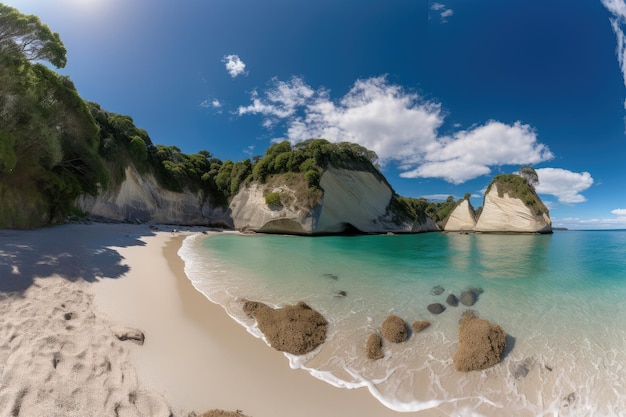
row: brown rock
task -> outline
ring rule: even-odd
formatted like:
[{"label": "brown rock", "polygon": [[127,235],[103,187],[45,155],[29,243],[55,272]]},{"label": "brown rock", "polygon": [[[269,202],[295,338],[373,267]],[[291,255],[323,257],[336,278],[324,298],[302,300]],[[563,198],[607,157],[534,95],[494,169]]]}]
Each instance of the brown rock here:
[{"label": "brown rock", "polygon": [[376,333],[372,333],[368,338],[366,344],[366,354],[368,359],[376,360],[384,357],[384,354],[382,350],[382,343],[383,341],[381,336]]},{"label": "brown rock", "polygon": [[271,346],[280,351],[286,352],[297,355],[302,355],[310,352],[325,342],[328,322],[320,313],[312,309],[305,302],[300,302],[296,305],[286,306],[278,309],[274,309],[262,303],[251,301],[245,301],[243,310],[249,317],[256,318],[258,326],[269,342]]},{"label": "brown rock", "polygon": [[394,343],[399,343],[405,341],[408,337],[408,331],[407,326],[403,319],[397,316],[393,315],[389,315],[385,320],[382,325],[382,336],[387,340]]},{"label": "brown rock", "polygon": [[249,417],[245,415],[244,415],[242,411],[241,410],[237,410],[234,412],[217,409],[213,409],[206,412],[200,415],[199,417]]},{"label": "brown rock", "polygon": [[431,325],[432,324],[428,321],[424,320],[419,320],[412,323],[411,327],[413,331],[413,332],[418,333],[422,331]]},{"label": "brown rock", "polygon": [[506,345],[506,335],[503,329],[498,325],[477,317],[472,314],[464,314],[460,325],[458,334],[459,342],[459,347],[453,358],[454,366],[457,371],[468,371],[485,369],[497,364],[500,360]]}]

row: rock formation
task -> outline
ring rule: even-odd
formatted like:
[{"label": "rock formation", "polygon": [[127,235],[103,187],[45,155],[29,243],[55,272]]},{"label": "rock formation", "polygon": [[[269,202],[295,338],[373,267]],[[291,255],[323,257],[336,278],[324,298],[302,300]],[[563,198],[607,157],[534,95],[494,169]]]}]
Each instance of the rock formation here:
[{"label": "rock formation", "polygon": [[453,210],[449,216],[444,228],[444,231],[458,232],[465,231],[473,231],[476,226],[476,214],[471,204],[467,199],[463,199]]},{"label": "rock formation", "polygon": [[389,341],[395,343],[400,343],[406,341],[408,337],[408,331],[407,326],[404,320],[397,316],[393,315],[389,315],[385,320],[382,325],[381,333],[384,338]]},{"label": "rock formation", "polygon": [[366,342],[366,355],[368,359],[376,360],[384,357],[384,354],[382,350],[382,343],[383,341],[381,336],[377,333],[372,333],[368,338]]},{"label": "rock formation", "polygon": [[446,303],[451,306],[455,307],[458,306],[459,301],[457,297],[453,294],[449,294],[446,300]]},{"label": "rock formation", "polygon": [[[320,204],[310,209],[286,186],[276,186],[270,190],[266,190],[264,185],[254,183],[244,188],[234,197],[229,206],[235,229],[271,233],[288,233],[310,235],[340,233],[355,229],[364,233],[381,233],[392,232],[409,233],[439,230],[435,223],[428,217],[424,224],[405,219],[393,208],[392,201],[394,194],[388,183],[371,172],[358,170],[342,169],[329,166],[324,172],[320,180],[323,196]],[[264,195],[267,191],[285,194],[287,202],[279,207],[267,207]]]},{"label": "rock formation", "polygon": [[259,328],[263,333],[272,347],[278,350],[296,355],[301,355],[311,352],[326,340],[328,322],[320,313],[312,309],[303,301],[294,306],[286,306],[278,309],[274,309],[260,302],[245,301],[243,308],[245,313],[250,317],[256,319]]},{"label": "rock formation", "polygon": [[483,209],[475,227],[475,231],[480,232],[502,232],[525,233],[552,233],[551,220],[547,210],[532,190],[533,196],[541,207],[535,208],[531,207],[529,204],[511,193],[504,190],[504,185],[494,181],[485,195]]},{"label": "rock formation", "polygon": [[477,317],[472,313],[463,315],[458,333],[459,343],[458,349],[453,358],[454,366],[456,370],[466,372],[474,370],[481,370],[491,367],[499,362],[506,346],[506,335],[503,329],[498,325]]},{"label": "rock formation", "polygon": [[194,193],[188,190],[180,193],[166,190],[161,187],[152,174],[139,174],[131,163],[125,170],[125,179],[117,186],[102,192],[98,196],[83,195],[76,202],[77,207],[92,216],[101,217],[118,221],[167,223],[188,225],[221,226],[232,227],[232,223],[226,210],[222,208],[212,207],[201,193]]}]

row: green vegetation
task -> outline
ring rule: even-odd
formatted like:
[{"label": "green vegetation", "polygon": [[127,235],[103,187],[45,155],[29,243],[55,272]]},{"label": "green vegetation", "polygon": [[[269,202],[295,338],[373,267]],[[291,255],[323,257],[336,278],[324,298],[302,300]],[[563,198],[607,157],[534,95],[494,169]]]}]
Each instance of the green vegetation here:
[{"label": "green vegetation", "polygon": [[[263,156],[237,162],[214,158],[208,150],[188,155],[175,146],[155,145],[145,130],[137,127],[131,117],[106,111],[96,103],[83,101],[69,78],[58,74],[39,62],[43,60],[59,68],[66,65],[66,50],[58,35],[54,33],[35,16],[26,15],[0,3],[0,227],[17,228],[30,228],[63,221],[69,214],[76,214],[75,203],[78,197],[85,194],[96,195],[103,190],[118,187],[124,179],[128,168],[133,165],[142,175],[153,175],[164,188],[178,192],[189,190],[200,194],[214,205],[227,205],[243,186],[253,181],[264,183],[269,191],[286,184],[291,193],[270,193],[265,197],[268,205],[294,204],[311,208],[320,203],[323,194],[320,184],[323,172],[331,166],[340,168],[370,172],[389,185],[377,167],[377,154],[351,142],[333,143],[323,139],[312,139],[292,146],[289,142],[276,143],[269,147]],[[440,219],[446,208],[420,199],[393,199],[403,216],[424,221],[427,212]]]},{"label": "green vegetation", "polygon": [[505,192],[511,197],[519,198],[538,215],[550,213],[547,208],[540,199],[536,193],[533,186],[529,183],[527,179],[519,175],[511,174],[501,174],[496,176],[487,188],[487,194],[494,185],[497,187],[498,195],[502,198]]},{"label": "green vegetation", "polygon": [[449,196],[445,202],[430,201],[424,198],[410,198],[397,196],[394,202],[395,206],[398,211],[405,214],[410,219],[416,220],[424,224],[429,216],[438,226],[442,228],[451,212],[456,206],[453,196]]},{"label": "green vegetation", "polygon": [[266,204],[270,207],[278,207],[282,206],[280,193],[276,192],[272,192],[265,195],[265,200]]}]

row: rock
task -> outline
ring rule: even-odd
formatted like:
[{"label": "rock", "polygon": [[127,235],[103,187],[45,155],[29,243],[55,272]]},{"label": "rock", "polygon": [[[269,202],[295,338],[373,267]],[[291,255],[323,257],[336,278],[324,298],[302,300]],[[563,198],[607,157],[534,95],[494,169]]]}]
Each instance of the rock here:
[{"label": "rock", "polygon": [[431,294],[434,295],[441,295],[445,290],[442,286],[438,285],[431,289]]},{"label": "rock", "polygon": [[403,319],[397,316],[393,315],[389,315],[385,320],[382,325],[382,336],[387,340],[391,342],[396,343],[404,342],[408,337],[408,331],[407,326]]},{"label": "rock", "polygon": [[470,290],[466,290],[461,293],[460,300],[461,303],[467,306],[472,306],[476,303],[477,299],[477,297],[476,293]]},{"label": "rock", "polygon": [[477,317],[468,313],[463,316],[458,332],[459,346],[453,358],[454,367],[458,371],[468,372],[468,371],[485,369],[499,363],[506,346],[506,335],[503,329],[498,325]]},{"label": "rock", "polygon": [[535,362],[533,358],[529,357],[520,362],[516,364],[514,369],[512,373],[514,378],[519,380],[525,378]]},{"label": "rock", "polygon": [[338,291],[335,295],[337,297],[338,297],[342,298],[347,296],[347,292],[343,290]]},{"label": "rock", "polygon": [[274,309],[260,302],[244,301],[243,311],[249,316],[256,319],[258,326],[272,347],[278,350],[296,355],[302,355],[310,352],[315,349],[326,340],[328,322],[320,313],[312,309],[305,302],[300,302],[296,305],[286,306],[278,309]]},{"label": "rock", "polygon": [[243,414],[242,410],[236,410],[235,412],[222,410],[220,409],[214,409],[208,411],[204,413],[197,417],[249,417],[244,414]]},{"label": "rock", "polygon": [[[528,233],[552,233],[551,219],[550,219],[547,208],[541,203],[541,207],[537,210],[530,207],[521,199],[506,192],[499,193],[499,188],[504,190],[504,185],[499,184],[495,178],[484,197],[483,209],[479,218],[476,224],[475,231],[480,232],[501,232]],[[536,195],[534,190],[529,191]]]},{"label": "rock", "polygon": [[440,303],[435,303],[428,305],[427,310],[433,314],[439,314],[445,311],[445,306],[444,306]]},{"label": "rock", "polygon": [[476,225],[476,214],[470,202],[466,199],[464,199],[453,209],[448,218],[444,227],[444,231],[458,232],[467,231],[473,231]]},{"label": "rock", "polygon": [[431,325],[432,324],[428,321],[424,320],[417,320],[419,321],[414,321],[411,326],[412,329],[414,333],[418,333],[422,331]]},{"label": "rock", "polygon": [[368,359],[375,360],[383,358],[384,354],[382,350],[382,343],[383,341],[381,336],[376,333],[372,333],[368,338],[366,342],[366,355]]},{"label": "rock", "polygon": [[458,306],[459,302],[458,298],[453,294],[449,294],[446,300],[446,303],[451,306],[455,307]]},{"label": "rock", "polygon": [[121,341],[125,341],[129,340],[143,346],[145,339],[145,335],[141,330],[133,328],[119,326],[111,328],[111,330],[117,339]]},{"label": "rock", "polygon": [[[260,232],[311,235],[342,233],[353,229],[365,233],[410,233],[440,230],[431,218],[426,218],[423,223],[402,215],[394,204],[395,198],[392,187],[377,171],[364,169],[351,169],[337,168],[329,164],[321,175],[319,186],[324,194],[319,204],[312,208],[308,208],[308,203],[298,198],[299,194],[286,183],[276,183],[271,186],[254,182],[244,187],[232,198],[229,208],[234,226],[236,230],[248,229]],[[270,210],[265,201],[264,192],[279,192],[290,197],[280,210]]]}]

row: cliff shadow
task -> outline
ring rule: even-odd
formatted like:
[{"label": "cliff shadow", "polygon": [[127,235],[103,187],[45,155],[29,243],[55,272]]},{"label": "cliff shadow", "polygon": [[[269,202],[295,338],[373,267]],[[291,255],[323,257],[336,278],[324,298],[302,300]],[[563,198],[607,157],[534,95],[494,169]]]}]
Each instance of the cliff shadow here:
[{"label": "cliff shadow", "polygon": [[69,224],[40,229],[20,231],[14,230],[0,230],[0,293],[16,293],[21,294],[34,284],[34,278],[45,278],[57,275],[72,282],[82,279],[89,282],[93,282],[103,279],[117,279],[129,271],[129,266],[123,263],[123,258],[116,248],[146,245],[140,238],[156,234],[147,226],[123,224],[93,224],[89,225]]}]

